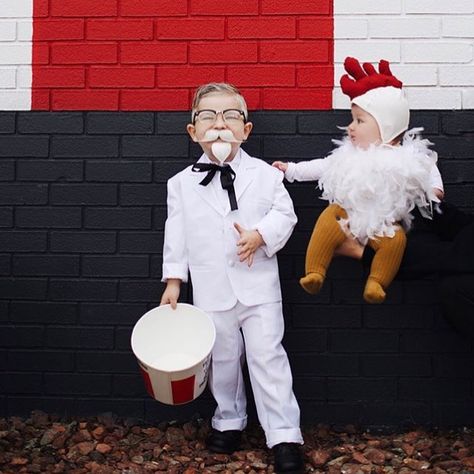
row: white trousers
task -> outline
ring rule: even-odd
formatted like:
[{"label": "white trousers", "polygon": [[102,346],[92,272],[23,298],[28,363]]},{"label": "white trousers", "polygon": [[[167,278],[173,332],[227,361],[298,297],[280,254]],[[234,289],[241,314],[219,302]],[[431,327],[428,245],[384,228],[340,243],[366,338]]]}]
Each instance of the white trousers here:
[{"label": "white trousers", "polygon": [[281,343],[284,331],[282,306],[280,302],[248,307],[238,302],[231,310],[216,312],[209,312],[215,324],[216,330],[216,342],[213,350],[211,368],[209,376],[209,386],[218,405],[212,420],[212,427],[220,431],[231,430],[243,430],[247,422],[245,389],[242,370],[245,355],[247,363],[259,421],[265,433],[268,448],[283,442],[303,443],[300,427],[300,411],[292,389],[292,377],[287,355]]}]

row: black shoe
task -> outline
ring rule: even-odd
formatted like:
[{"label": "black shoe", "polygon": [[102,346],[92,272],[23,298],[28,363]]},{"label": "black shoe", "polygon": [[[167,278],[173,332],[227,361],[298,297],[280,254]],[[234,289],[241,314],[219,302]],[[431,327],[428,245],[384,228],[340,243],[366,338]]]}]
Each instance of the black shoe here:
[{"label": "black shoe", "polygon": [[209,450],[213,452],[218,453],[230,454],[239,449],[241,440],[241,430],[233,430],[219,431],[213,428],[211,432],[206,440],[206,446]]},{"label": "black shoe", "polygon": [[272,448],[275,460],[274,464],[276,473],[285,473],[298,474],[303,472],[303,462],[298,443],[279,443]]}]

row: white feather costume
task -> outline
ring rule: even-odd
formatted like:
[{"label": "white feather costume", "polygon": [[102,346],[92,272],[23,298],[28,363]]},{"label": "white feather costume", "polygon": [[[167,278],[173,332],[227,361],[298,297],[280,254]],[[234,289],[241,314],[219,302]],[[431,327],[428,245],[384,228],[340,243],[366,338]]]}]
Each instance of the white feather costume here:
[{"label": "white feather costume", "polygon": [[326,158],[330,163],[319,179],[319,188],[323,191],[322,198],[339,205],[347,212],[350,232],[363,244],[378,236],[392,237],[397,229],[397,224],[401,224],[406,231],[410,228],[412,217],[410,212],[417,206],[424,216],[430,217],[432,213],[431,201],[440,202],[433,190],[431,177],[432,169],[436,166],[437,154],[428,148],[431,143],[426,139],[421,139],[418,134],[421,129],[412,129],[404,135],[403,144],[399,146],[380,145],[372,146],[365,150],[354,146],[348,137],[341,141],[335,141],[339,146]]},{"label": "white feather costume", "polygon": [[328,157],[296,164],[290,163],[285,175],[289,181],[314,179],[319,181],[319,187],[322,191],[322,198],[341,206],[348,214],[347,222],[349,230],[361,243],[366,244],[368,240],[383,236],[393,237],[399,223],[405,230],[409,230],[412,217],[410,213],[417,206],[425,217],[430,217],[433,211],[431,202],[440,202],[433,190],[433,171],[436,170],[437,153],[429,149],[430,141],[420,137],[421,127],[407,131],[400,146],[380,145],[362,149],[353,145],[348,137],[342,140],[333,140],[338,146]]}]

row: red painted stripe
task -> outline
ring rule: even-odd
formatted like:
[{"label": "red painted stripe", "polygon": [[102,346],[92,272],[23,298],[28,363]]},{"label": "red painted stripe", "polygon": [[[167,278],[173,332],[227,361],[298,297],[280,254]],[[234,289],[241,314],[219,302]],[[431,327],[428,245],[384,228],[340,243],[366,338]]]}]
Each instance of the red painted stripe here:
[{"label": "red painted stripe", "polygon": [[193,400],[194,394],[195,375],[193,375],[185,379],[177,380],[171,382],[172,387],[173,403],[178,404],[185,403]]},{"label": "red painted stripe", "polygon": [[243,90],[250,108],[271,110],[328,109],[332,108],[333,70],[333,3],[329,0],[235,0],[228,2],[211,0],[34,0],[32,109],[40,110],[189,110],[194,88],[205,82],[230,81]]},{"label": "red painted stripe", "polygon": [[144,380],[146,390],[149,395],[153,398],[155,398],[155,396],[151,382],[149,375],[141,366],[139,366],[140,370],[141,373]]}]

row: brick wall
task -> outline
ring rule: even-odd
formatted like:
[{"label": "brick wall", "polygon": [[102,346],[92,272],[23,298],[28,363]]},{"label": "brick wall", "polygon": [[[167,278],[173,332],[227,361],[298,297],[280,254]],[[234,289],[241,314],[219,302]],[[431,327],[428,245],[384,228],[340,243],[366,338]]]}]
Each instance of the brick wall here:
[{"label": "brick wall", "polygon": [[392,61],[394,73],[404,81],[412,109],[474,109],[474,6],[472,0],[324,0],[312,1],[252,0],[225,2],[217,0],[2,0],[0,11],[0,110],[188,110],[193,87],[212,80],[233,82],[243,90],[252,109],[285,110],[316,110],[348,108],[348,101],[338,88],[344,58],[348,55],[375,62],[382,58]]},{"label": "brick wall", "polygon": [[[384,57],[392,62],[394,72],[403,80],[413,109],[433,109],[414,114],[413,125],[423,125],[439,151],[449,201],[474,211],[473,115],[470,111],[445,112],[441,109],[474,109],[473,0],[332,0],[235,0],[231,2],[208,0],[2,0],[0,10],[0,110],[41,110],[45,112],[0,112],[0,414],[26,414],[34,408],[73,414],[113,410],[125,416],[176,418],[199,411],[208,416],[213,404],[208,394],[192,404],[175,410],[147,398],[129,344],[131,328],[140,315],[157,303],[163,286],[159,283],[167,178],[191,162],[198,152],[183,132],[191,97],[194,87],[210,80],[230,80],[242,89],[254,114],[255,131],[245,148],[264,159],[308,159],[328,153],[336,125],[347,123],[347,112],[328,111],[349,106],[337,87],[343,58],[350,54],[372,62]],[[361,304],[361,271],[355,262],[340,260],[333,265],[331,281],[319,298],[310,298],[296,285],[316,208],[325,205],[314,197],[314,185],[289,185],[301,221],[280,259],[287,323],[286,343],[295,374],[295,388],[303,409],[303,421],[352,422],[401,425],[406,422],[441,424],[473,424],[473,348],[444,324],[436,305],[436,294],[431,281],[395,282],[388,303],[376,308]]]},{"label": "brick wall", "polygon": [[0,110],[31,110],[32,44],[32,22],[33,0],[3,0],[0,7]]},{"label": "brick wall", "polygon": [[[334,42],[335,86],[339,84],[339,78],[343,72],[342,64],[346,56],[356,56],[368,61],[376,62],[381,58],[389,60],[393,65],[392,69],[403,82],[412,108],[419,109],[474,109],[474,4],[469,0],[384,0],[376,1],[370,0],[334,0]],[[348,98],[341,93],[340,88],[335,87],[333,103],[334,108],[346,108],[349,103]]]},{"label": "brick wall", "polygon": [[[150,420],[182,418],[197,412],[209,417],[213,404],[209,394],[184,407],[170,408],[153,401],[146,394],[129,342],[133,325],[144,312],[158,303],[162,288],[160,279],[163,227],[166,215],[166,179],[189,163],[199,152],[183,132],[189,113],[107,112],[4,112],[0,114],[0,414],[27,414],[35,407],[60,414],[88,414],[111,410],[123,416],[139,416]],[[316,421],[394,425],[413,423],[452,425],[474,425],[473,409],[474,355],[472,343],[462,339],[445,324],[436,305],[436,292],[431,281],[395,282],[385,305],[375,307],[362,304],[362,273],[356,261],[336,260],[331,270],[331,278],[319,297],[309,297],[297,285],[316,210],[324,207],[311,184],[288,185],[300,219],[294,235],[279,257],[287,328],[285,342],[294,372],[296,393],[301,404],[304,424]],[[245,148],[250,153],[268,160],[293,158],[297,160],[324,156],[330,149],[335,126],[347,123],[349,112],[268,112],[253,112],[254,132]],[[424,125],[440,156],[448,200],[474,212],[473,112],[426,111],[413,113],[413,125]]]},{"label": "brick wall", "polygon": [[252,108],[283,109],[330,109],[332,104],[332,3],[328,0],[315,2],[249,1],[218,2],[214,0],[133,1],[127,0],[107,0],[99,3],[88,0],[51,0],[47,2],[34,2],[34,11],[32,108],[50,110],[185,110],[189,108],[192,92],[196,86],[209,81],[231,81],[242,87]]}]

